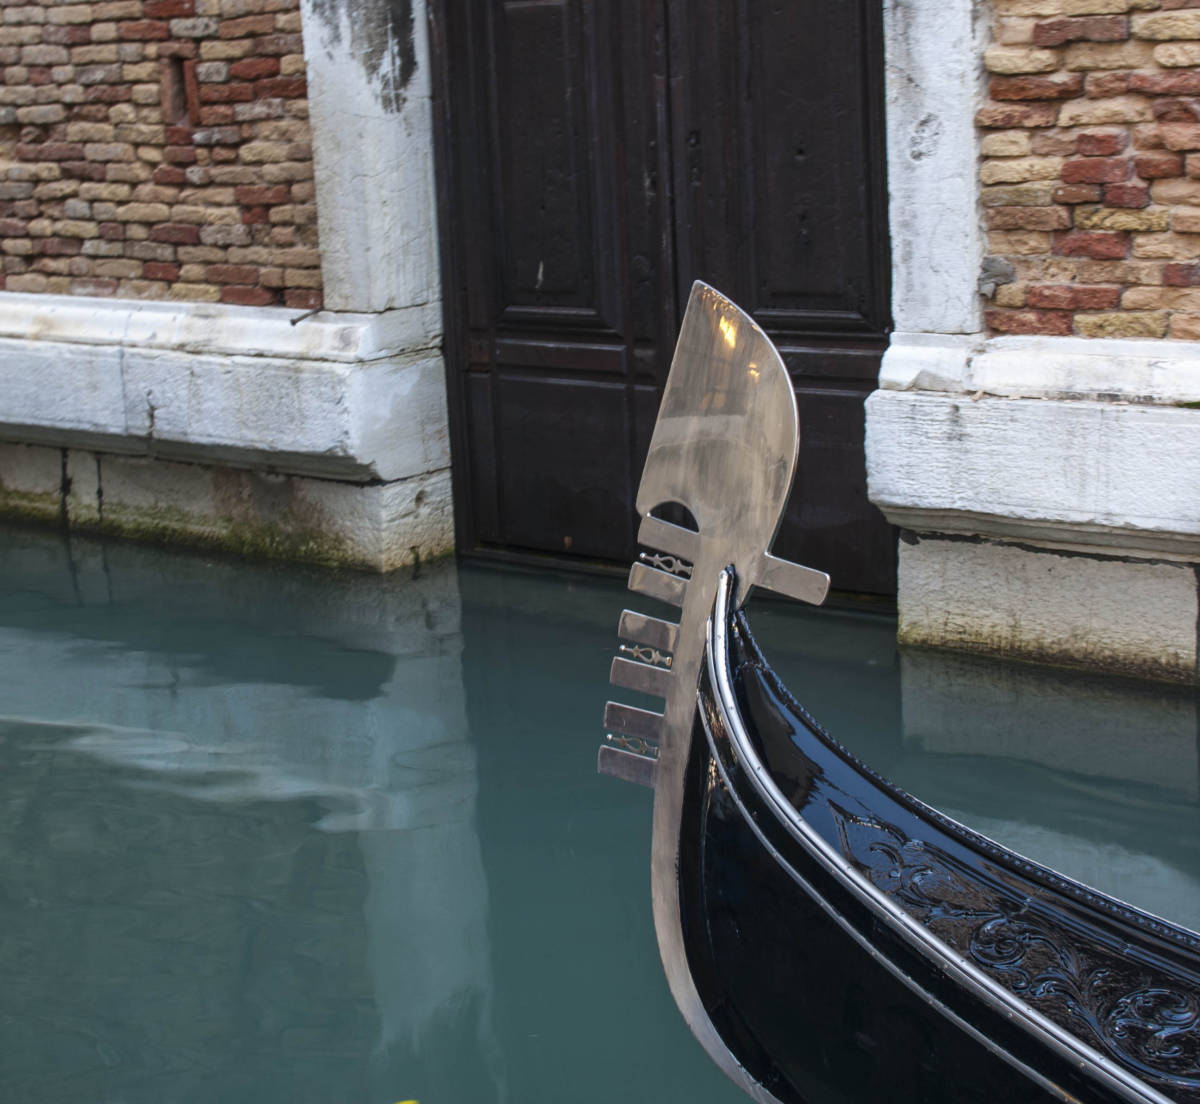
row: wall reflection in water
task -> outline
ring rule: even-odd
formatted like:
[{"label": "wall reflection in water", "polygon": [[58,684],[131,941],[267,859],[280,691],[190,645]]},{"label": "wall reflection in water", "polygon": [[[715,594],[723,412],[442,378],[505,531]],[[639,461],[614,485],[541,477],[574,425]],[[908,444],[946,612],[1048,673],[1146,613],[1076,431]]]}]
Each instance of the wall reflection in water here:
[{"label": "wall reflection in water", "polygon": [[330,589],[323,579],[159,556],[134,549],[5,532],[0,548],[0,575],[7,581],[0,607],[0,871],[0,1095],[6,1100],[397,1100],[413,1096],[452,1101],[507,1098],[493,1022],[487,888],[476,825],[477,761],[467,728],[461,670],[461,609],[455,571],[448,564],[400,587],[362,576]]}]

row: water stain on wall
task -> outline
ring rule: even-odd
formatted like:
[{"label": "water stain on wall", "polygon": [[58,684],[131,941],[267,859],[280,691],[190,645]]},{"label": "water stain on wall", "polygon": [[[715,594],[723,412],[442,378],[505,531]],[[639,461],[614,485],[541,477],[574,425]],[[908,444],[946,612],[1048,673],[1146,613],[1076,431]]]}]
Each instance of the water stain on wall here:
[{"label": "water stain on wall", "polygon": [[343,24],[349,28],[351,53],[362,67],[370,82],[379,90],[381,104],[388,112],[399,112],[404,107],[406,90],[417,69],[414,14],[412,0],[311,0],[311,9],[325,27],[332,42],[341,44],[343,36]]}]

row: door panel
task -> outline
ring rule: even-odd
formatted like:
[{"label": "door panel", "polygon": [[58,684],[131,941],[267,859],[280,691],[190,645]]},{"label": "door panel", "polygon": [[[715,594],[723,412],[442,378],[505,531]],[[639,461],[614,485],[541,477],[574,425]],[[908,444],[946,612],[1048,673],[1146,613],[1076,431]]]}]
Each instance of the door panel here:
[{"label": "door panel", "polygon": [[461,550],[627,560],[635,554],[634,494],[686,297],[695,278],[706,279],[750,311],[778,344],[794,380],[802,412],[802,468],[776,551],[833,572],[838,589],[894,593],[894,540],[880,514],[865,501],[862,402],[874,385],[888,326],[888,264],[883,176],[881,18],[878,1],[654,0],[434,0],[433,35],[439,126],[439,182],[457,524]]}]

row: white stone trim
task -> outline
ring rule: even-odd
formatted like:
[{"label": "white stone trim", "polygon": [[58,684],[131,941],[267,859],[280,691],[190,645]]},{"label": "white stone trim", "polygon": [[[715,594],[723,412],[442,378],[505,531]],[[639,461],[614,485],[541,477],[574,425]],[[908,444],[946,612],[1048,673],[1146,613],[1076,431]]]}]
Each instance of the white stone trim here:
[{"label": "white stone trim", "polygon": [[136,301],[61,295],[0,292],[0,337],[88,345],[123,345],[204,354],[229,354],[359,362],[440,346],[442,321],[439,303],[428,303],[376,313],[309,312],[284,308],[266,308],[204,303]]},{"label": "white stone trim", "polygon": [[919,333],[895,333],[883,360],[879,384],[885,390],[958,392],[963,394],[1027,398],[1076,399],[1158,405],[1175,405],[1200,401],[1200,344],[1178,341],[1029,336],[984,337]]},{"label": "white stone trim", "polygon": [[[329,0],[301,0],[325,306],[337,311],[374,311],[438,302],[441,296],[433,148],[433,129],[427,15],[423,0],[397,4],[374,0],[330,4]],[[409,26],[396,25],[405,13],[411,15]]]},{"label": "white stone trim", "polygon": [[978,198],[978,140],[974,124],[975,109],[982,103],[984,78],[981,59],[986,36],[986,5],[964,0],[913,3],[908,0],[887,0],[885,7],[886,124],[893,276],[893,322],[898,331],[972,335],[983,327],[977,284],[985,248]]},{"label": "white stone trim", "polygon": [[924,531],[970,533],[1200,559],[1200,412],[1187,409],[1102,402],[968,397],[880,390],[868,398],[867,441],[869,495],[893,524]]},{"label": "white stone trim", "polygon": [[74,297],[0,294],[0,439],[259,467],[336,479],[396,480],[449,467],[444,374],[440,352],[433,346],[441,319],[424,307],[373,315],[322,314],[291,324],[302,312],[201,304],[129,303]]}]

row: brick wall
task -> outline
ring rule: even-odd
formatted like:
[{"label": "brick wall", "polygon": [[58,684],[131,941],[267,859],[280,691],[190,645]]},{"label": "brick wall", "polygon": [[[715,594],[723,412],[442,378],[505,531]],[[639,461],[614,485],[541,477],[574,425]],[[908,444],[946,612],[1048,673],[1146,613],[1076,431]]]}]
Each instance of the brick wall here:
[{"label": "brick wall", "polygon": [[982,132],[981,184],[990,252],[1012,263],[1015,281],[998,287],[985,317],[992,332],[1195,339],[1200,337],[1200,0],[993,0],[993,40],[984,57],[989,74],[989,100],[976,117]]},{"label": "brick wall", "polygon": [[315,308],[321,305],[321,283],[298,0],[102,0],[94,3],[0,0],[0,247],[3,259],[2,285],[7,290]]}]

